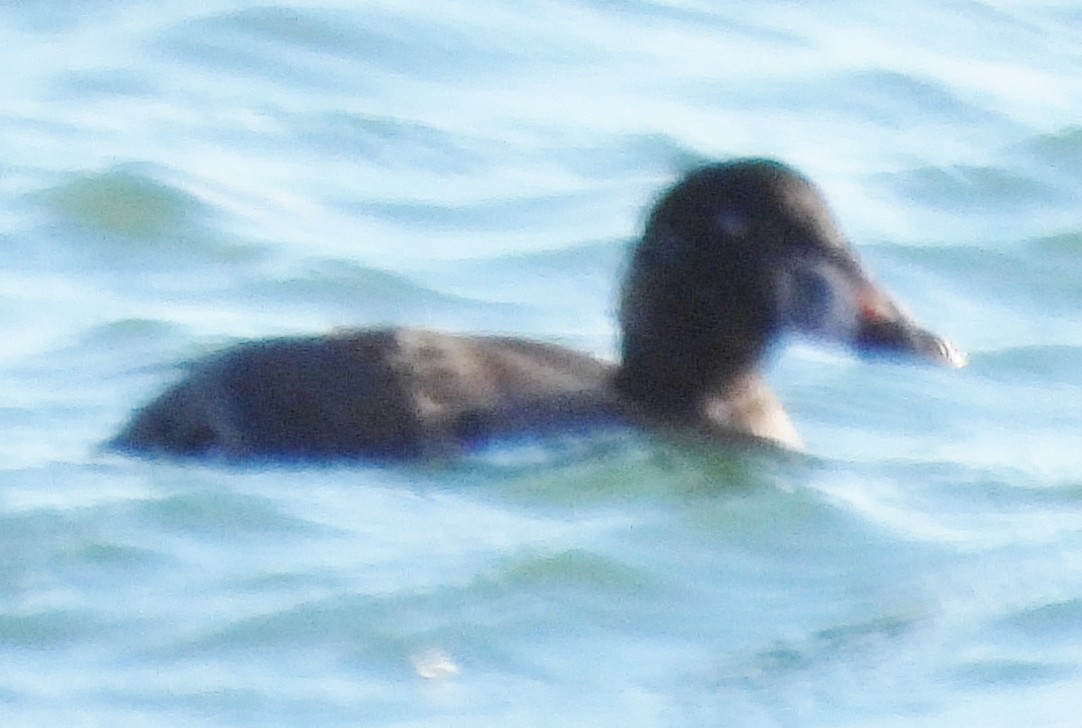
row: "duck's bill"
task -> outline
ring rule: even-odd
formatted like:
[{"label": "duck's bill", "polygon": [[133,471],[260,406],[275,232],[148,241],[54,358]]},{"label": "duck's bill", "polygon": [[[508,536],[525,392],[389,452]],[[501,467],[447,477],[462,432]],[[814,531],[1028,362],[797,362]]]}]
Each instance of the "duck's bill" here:
[{"label": "duck's bill", "polygon": [[789,329],[803,334],[847,344],[863,355],[915,359],[955,368],[964,366],[967,358],[957,347],[947,340],[922,328],[878,286],[863,271],[854,259],[843,258],[791,260],[780,276],[779,297],[783,321]]},{"label": "duck's bill", "polygon": [[965,367],[967,360],[966,355],[950,341],[933,333],[921,328],[906,318],[886,319],[867,318],[862,321],[855,345],[860,353],[871,356],[910,357],[953,368]]}]

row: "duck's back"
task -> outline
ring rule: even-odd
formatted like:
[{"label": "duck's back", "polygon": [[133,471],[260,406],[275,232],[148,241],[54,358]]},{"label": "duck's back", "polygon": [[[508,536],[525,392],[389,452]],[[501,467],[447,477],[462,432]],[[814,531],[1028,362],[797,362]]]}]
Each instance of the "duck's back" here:
[{"label": "duck's back", "polygon": [[614,365],[582,353],[551,344],[504,337],[463,336],[411,329],[383,329],[346,332],[324,337],[276,339],[239,345],[195,367],[189,376],[141,410],[111,444],[122,449],[165,454],[315,458],[338,457],[410,457],[456,451],[494,435],[535,430],[621,416],[609,385]]}]

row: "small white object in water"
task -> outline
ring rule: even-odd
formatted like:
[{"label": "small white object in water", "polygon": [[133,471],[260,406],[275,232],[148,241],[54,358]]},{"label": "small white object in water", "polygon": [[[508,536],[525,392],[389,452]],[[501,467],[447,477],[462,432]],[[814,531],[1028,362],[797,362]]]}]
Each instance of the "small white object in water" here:
[{"label": "small white object in water", "polygon": [[412,656],[412,662],[417,674],[423,678],[431,680],[445,679],[457,674],[459,670],[457,665],[446,652],[438,648],[429,648]]}]

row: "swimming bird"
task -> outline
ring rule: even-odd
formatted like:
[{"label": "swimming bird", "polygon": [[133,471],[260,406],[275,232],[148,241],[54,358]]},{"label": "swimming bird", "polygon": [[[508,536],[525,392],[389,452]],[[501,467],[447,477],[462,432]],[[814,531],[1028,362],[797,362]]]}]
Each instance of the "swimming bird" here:
[{"label": "swimming bird", "polygon": [[270,339],[239,344],[197,364],[188,375],[137,412],[110,444],[123,451],[151,455],[211,456],[238,459],[442,458],[504,435],[562,430],[598,422],[617,422],[662,433],[693,433],[721,441],[750,441],[800,448],[800,437],[762,375],[763,360],[786,331],[842,343],[862,353],[910,357],[952,367],[964,365],[964,355],[948,341],[918,326],[868,274],[836,223],[820,191],[809,179],[783,163],[765,159],[740,159],[698,167],[664,192],[649,214],[642,237],[633,246],[620,301],[621,355],[618,364],[555,344],[503,336],[465,335],[411,328],[362,329],[317,336]]}]

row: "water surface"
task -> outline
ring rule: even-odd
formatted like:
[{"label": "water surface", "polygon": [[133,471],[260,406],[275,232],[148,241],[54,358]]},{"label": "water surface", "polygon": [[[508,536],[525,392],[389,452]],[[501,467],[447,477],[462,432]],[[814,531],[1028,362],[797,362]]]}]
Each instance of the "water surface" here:
[{"label": "water surface", "polygon": [[[1082,99],[1078,9],[1062,2],[761,3],[729,7],[693,2],[382,3],[152,4],[120,0],[0,8],[6,79],[0,91],[0,307],[0,427],[0,713],[7,725],[405,725],[1054,726],[1074,724],[1082,678],[1082,219]],[[611,356],[616,344],[613,305],[623,255],[657,192],[699,161],[740,155],[778,156],[818,180],[871,269],[930,327],[953,336],[972,358],[961,373],[863,361],[796,341],[771,366],[771,377],[813,453],[807,458],[706,450],[617,433],[554,448],[518,442],[458,463],[401,467],[251,468],[135,461],[98,450],[135,407],[180,375],[185,363],[238,339],[392,323],[528,335]]]}]

